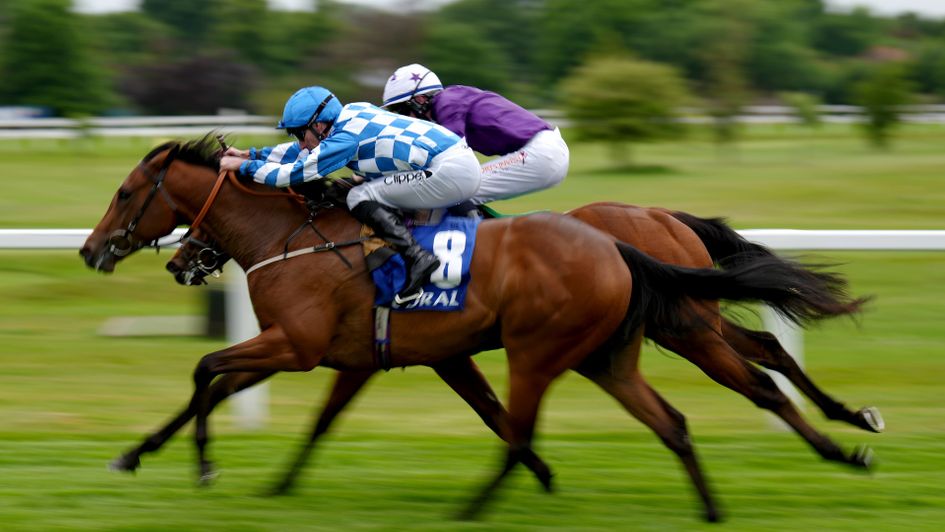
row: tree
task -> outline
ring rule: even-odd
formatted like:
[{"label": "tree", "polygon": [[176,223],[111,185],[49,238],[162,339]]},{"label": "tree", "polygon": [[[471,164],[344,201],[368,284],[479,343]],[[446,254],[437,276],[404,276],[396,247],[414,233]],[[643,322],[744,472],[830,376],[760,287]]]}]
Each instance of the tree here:
[{"label": "tree", "polygon": [[174,43],[167,26],[143,13],[135,11],[84,16],[83,24],[90,36],[93,53],[102,58],[108,66],[118,71],[133,65],[140,65],[166,59],[167,53],[173,49]]},{"label": "tree", "polygon": [[337,47],[348,44],[338,37],[344,29],[336,19],[337,6],[330,2],[319,2],[318,11],[313,13],[305,13],[301,17],[298,12],[270,11],[266,17],[266,28],[264,33],[266,64],[260,66],[270,73],[285,74],[296,72],[305,64],[314,58],[325,57],[326,48]]},{"label": "tree", "polygon": [[474,26],[481,39],[494,44],[513,68],[510,73],[514,82],[530,78],[533,74],[536,33],[536,24],[533,20],[539,11],[536,7],[534,0],[460,0],[445,4],[432,20],[430,26],[435,27],[444,23],[456,25]]},{"label": "tree", "polygon": [[880,35],[877,21],[866,8],[856,8],[850,14],[840,13],[825,14],[816,30],[815,44],[818,49],[831,54],[843,56],[850,56],[857,55],[863,52],[878,40]]},{"label": "tree", "polygon": [[211,29],[215,26],[220,17],[216,16],[220,6],[219,0],[205,0],[201,1],[185,0],[142,0],[141,5],[142,12],[168,26],[180,40],[192,44],[199,44],[204,42]]},{"label": "tree", "polygon": [[913,65],[913,73],[911,77],[917,81],[919,89],[924,93],[935,94],[945,97],[945,44],[930,39],[921,49]]},{"label": "tree", "polygon": [[122,80],[125,93],[145,111],[157,114],[214,114],[222,107],[244,109],[251,109],[249,96],[254,86],[251,80],[255,78],[255,70],[250,66],[238,61],[231,52],[200,53],[186,60],[139,67],[129,70],[128,75]]},{"label": "tree", "polygon": [[689,99],[683,81],[672,67],[625,57],[604,57],[592,60],[575,70],[571,76],[563,81],[564,107],[567,116],[572,122],[572,128],[581,140],[610,142],[616,162],[622,164],[628,163],[627,147],[630,143],[675,138],[684,133],[683,124],[678,119],[678,110]]},{"label": "tree", "polygon": [[[702,11],[701,22],[696,33],[703,84],[703,92],[708,101],[709,113],[713,118],[713,131],[716,142],[721,146],[735,141],[739,132],[737,118],[749,96],[749,87],[746,75],[748,56],[756,29],[749,18],[757,4],[744,0],[707,0],[701,7]],[[726,39],[719,39],[719,35],[724,35]]]},{"label": "tree", "polygon": [[817,97],[806,93],[795,92],[793,93],[785,93],[781,95],[782,100],[791,107],[796,117],[802,125],[813,129],[820,128],[822,121],[818,108],[821,102]]},{"label": "tree", "polygon": [[505,91],[509,72],[509,59],[497,45],[485,38],[474,26],[455,23],[443,23],[430,28],[423,43],[422,63],[435,72],[445,85],[465,84],[499,92]]},{"label": "tree", "polygon": [[215,0],[219,5],[216,22],[212,31],[212,39],[214,44],[237,51],[244,60],[260,66],[265,66],[267,62],[266,38],[265,34],[269,12],[266,0]]},{"label": "tree", "polygon": [[911,87],[904,75],[902,66],[898,64],[885,64],[877,67],[868,78],[857,85],[855,91],[856,103],[864,108],[867,118],[864,127],[870,141],[878,148],[886,148],[893,129],[900,120],[900,107],[908,103],[911,98]]},{"label": "tree", "polygon": [[[604,42],[611,46],[617,46],[611,51],[630,50],[638,52],[633,45],[647,40],[639,32],[654,10],[658,9],[659,3],[653,0],[597,0],[593,1],[571,0],[546,0],[538,20],[539,28],[536,36],[537,60],[546,81],[554,82],[568,75],[588,58],[601,49]],[[662,29],[649,25],[654,31],[648,33],[656,38]],[[620,38],[615,43],[614,36]]]},{"label": "tree", "polygon": [[6,43],[0,49],[5,50],[0,69],[0,96],[6,103],[46,107],[53,113],[59,115],[81,115],[101,111],[106,107],[110,96],[103,73],[90,59],[87,45],[82,39],[76,15],[71,12],[70,0],[20,0],[9,6],[10,25],[6,34]]},{"label": "tree", "polygon": [[801,5],[791,2],[761,3],[753,17],[752,42],[748,43],[746,66],[746,73],[755,87],[766,91],[793,90],[819,90],[823,88],[824,76],[817,61],[817,52],[809,46],[809,21],[800,19],[798,12],[804,13],[812,7],[805,5]]}]

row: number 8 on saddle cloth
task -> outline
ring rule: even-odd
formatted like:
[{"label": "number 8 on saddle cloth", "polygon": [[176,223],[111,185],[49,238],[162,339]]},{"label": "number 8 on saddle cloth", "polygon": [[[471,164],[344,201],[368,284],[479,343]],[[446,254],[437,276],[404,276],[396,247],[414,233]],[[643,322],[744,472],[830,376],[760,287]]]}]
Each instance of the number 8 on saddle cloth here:
[{"label": "number 8 on saddle cloth", "polygon": [[394,302],[394,297],[403,286],[406,278],[406,271],[403,259],[389,248],[381,248],[368,255],[367,262],[376,287],[375,306],[388,306],[395,310],[411,311],[416,310],[452,311],[463,309],[469,278],[469,270],[475,245],[476,231],[480,220],[467,217],[445,216],[438,225],[415,225],[411,230],[418,242],[423,248],[433,252],[440,260],[440,266],[431,276],[431,282],[424,286],[422,296],[401,306]]}]

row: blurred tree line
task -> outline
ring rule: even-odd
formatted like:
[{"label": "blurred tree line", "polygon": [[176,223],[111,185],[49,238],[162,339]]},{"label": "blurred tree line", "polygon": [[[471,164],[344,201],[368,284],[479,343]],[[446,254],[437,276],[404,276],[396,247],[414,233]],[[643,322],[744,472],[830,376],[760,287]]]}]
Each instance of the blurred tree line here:
[{"label": "blurred tree line", "polygon": [[[500,92],[528,107],[561,106],[565,96],[588,98],[580,79],[595,79],[610,91],[648,91],[682,101],[676,84],[716,118],[719,136],[731,134],[725,119],[748,102],[776,100],[781,93],[804,94],[827,103],[882,101],[882,91],[868,89],[869,82],[906,88],[931,102],[945,99],[945,20],[928,20],[909,14],[892,18],[875,16],[868,11],[832,12],[819,0],[457,0],[431,12],[408,11],[388,12],[327,0],[312,0],[310,11],[288,12],[271,9],[265,0],[142,0],[139,11],[95,15],[74,13],[70,0],[4,0],[0,5],[0,105],[42,106],[55,115],[71,116],[107,113],[213,114],[223,107],[272,114],[279,113],[285,97],[300,86],[318,83],[332,88],[344,100],[379,101],[384,80],[396,67],[416,60],[435,70],[446,84],[470,84]],[[593,71],[613,68],[616,57],[638,65],[619,69],[623,77]],[[623,128],[643,128],[646,124],[624,121]],[[641,82],[651,76],[673,80]],[[651,63],[663,64],[668,70],[651,68]]]}]

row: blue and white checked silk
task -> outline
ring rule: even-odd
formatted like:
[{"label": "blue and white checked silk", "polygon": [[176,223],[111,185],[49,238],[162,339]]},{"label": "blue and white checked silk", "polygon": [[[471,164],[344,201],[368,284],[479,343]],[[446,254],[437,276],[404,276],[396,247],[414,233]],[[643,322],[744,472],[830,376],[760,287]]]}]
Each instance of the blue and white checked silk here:
[{"label": "blue and white checked silk", "polygon": [[272,147],[266,147],[262,149],[250,148],[249,151],[250,154],[249,159],[254,160],[259,160],[272,163],[285,164],[294,162],[301,157],[306,157],[309,153],[309,149],[302,149],[298,142],[292,141]]},{"label": "blue and white checked silk", "polygon": [[301,150],[296,142],[251,151],[251,158],[241,165],[240,173],[251,177],[257,182],[271,186],[284,187],[322,178],[345,166],[369,180],[398,172],[427,169],[434,157],[461,141],[457,135],[437,124],[391,113],[370,104],[361,102],[346,105],[325,139],[313,151]]}]

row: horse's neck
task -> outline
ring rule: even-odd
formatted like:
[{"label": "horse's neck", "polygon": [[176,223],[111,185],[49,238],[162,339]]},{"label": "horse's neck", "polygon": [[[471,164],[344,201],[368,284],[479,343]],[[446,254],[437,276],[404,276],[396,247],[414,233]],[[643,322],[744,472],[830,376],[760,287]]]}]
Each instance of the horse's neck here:
[{"label": "horse's neck", "polygon": [[[283,252],[288,238],[307,221],[305,211],[288,198],[253,196],[239,190],[229,183],[225,183],[206,216],[201,226],[217,243],[220,248],[228,254],[245,270],[260,262]],[[327,209],[315,217],[315,227],[331,241],[349,240],[357,237],[358,225],[348,214],[340,209]],[[304,228],[290,244],[290,251],[308,245],[323,243],[313,230]],[[209,195],[210,182],[204,193],[196,192],[185,195],[186,211],[199,212]]]},{"label": "horse's neck", "polygon": [[219,215],[210,221],[219,236],[218,240],[223,248],[246,270],[262,261],[286,252],[325,243],[317,233],[323,234],[326,239],[335,242],[357,238],[357,223],[346,213],[339,209],[329,209],[318,214],[313,223],[318,232],[305,225],[307,218],[302,210],[279,200],[268,200],[265,208],[261,202],[251,201],[241,207],[221,209]]}]

